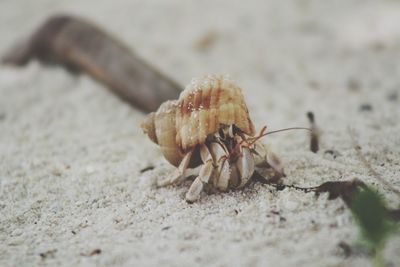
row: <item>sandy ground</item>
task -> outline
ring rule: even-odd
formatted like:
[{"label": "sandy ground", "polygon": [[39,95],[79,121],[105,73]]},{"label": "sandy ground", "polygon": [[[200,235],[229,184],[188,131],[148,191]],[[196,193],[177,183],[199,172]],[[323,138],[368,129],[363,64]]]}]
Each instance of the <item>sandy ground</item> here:
[{"label": "sandy ground", "polygon": [[[151,185],[155,178],[171,173],[173,168],[167,164],[156,147],[141,132],[138,125],[143,115],[122,102],[87,76],[73,77],[60,68],[45,68],[34,62],[22,70],[0,65],[0,266],[306,266],[368,266],[371,260],[365,256],[345,257],[338,245],[343,240],[351,245],[357,242],[358,233],[351,216],[341,200],[328,201],[326,194],[319,197],[290,189],[276,191],[273,187],[256,183],[240,191],[203,196],[198,203],[189,206],[182,197],[189,185],[157,189]],[[144,58],[184,85],[192,78],[209,73],[229,73],[242,87],[253,119],[258,129],[266,124],[272,129],[293,126],[308,126],[305,113],[312,110],[322,131],[321,151],[315,155],[309,151],[307,134],[300,132],[281,133],[265,139],[284,160],[287,174],[286,184],[313,186],[329,180],[348,180],[356,177],[376,186],[386,195],[392,207],[398,207],[399,199],[380,185],[359,161],[350,141],[348,126],[355,130],[363,152],[376,170],[399,189],[400,153],[400,65],[398,59],[400,51],[400,3],[393,1],[361,1],[357,0],[325,1],[231,1],[105,1],[1,0],[0,5],[0,52],[4,53],[14,42],[30,32],[49,15],[61,12],[81,15],[98,23],[123,40]],[[394,237],[386,249],[386,260],[393,266],[400,266],[400,237]],[[139,170],[150,165],[156,166],[154,170],[141,174]],[[334,157],[325,150],[336,150],[339,156]],[[101,249],[101,254],[90,255],[95,249]]]}]

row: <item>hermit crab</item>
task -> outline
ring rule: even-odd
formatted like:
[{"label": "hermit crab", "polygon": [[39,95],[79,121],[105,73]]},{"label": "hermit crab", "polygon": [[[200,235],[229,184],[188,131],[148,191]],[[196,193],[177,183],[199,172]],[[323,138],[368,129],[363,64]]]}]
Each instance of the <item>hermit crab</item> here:
[{"label": "hermit crab", "polygon": [[192,81],[180,94],[179,99],[165,102],[160,106],[158,110],[147,115],[140,126],[151,140],[158,145],[167,161],[178,168],[171,176],[156,181],[158,186],[163,186],[179,183],[190,177],[196,177],[186,194],[186,200],[191,203],[198,199],[205,188],[225,191],[232,189],[241,188],[247,184],[255,171],[262,173],[267,178],[284,176],[282,164],[278,157],[258,140],[265,134],[266,127],[264,127],[257,136],[240,88],[227,75],[208,75]]}]

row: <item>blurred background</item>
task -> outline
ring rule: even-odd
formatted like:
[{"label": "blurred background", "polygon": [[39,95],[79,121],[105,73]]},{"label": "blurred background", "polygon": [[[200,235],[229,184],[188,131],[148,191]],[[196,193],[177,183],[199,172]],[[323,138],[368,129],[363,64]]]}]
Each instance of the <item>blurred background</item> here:
[{"label": "blurred background", "polygon": [[[0,45],[0,51],[4,51],[18,40],[32,32],[48,17],[55,14],[73,14],[89,19],[120,39],[136,52],[140,56],[183,85],[187,84],[190,79],[207,73],[228,73],[240,83],[248,96],[263,92],[273,93],[277,91],[282,91],[276,97],[285,98],[292,115],[298,112],[291,108],[300,102],[304,102],[305,94],[309,91],[319,91],[325,95],[337,90],[345,90],[349,87],[363,87],[363,93],[378,90],[376,83],[392,91],[398,81],[381,79],[381,75],[395,76],[398,72],[397,62],[385,60],[393,56],[393,52],[398,50],[400,39],[400,4],[396,1],[344,1],[325,2],[308,0],[288,1],[249,1],[245,3],[238,1],[135,1],[118,0],[112,2],[106,1],[39,1],[31,2],[2,0],[1,5],[1,25],[2,41]],[[255,111],[261,107],[273,108],[279,100],[269,98],[267,94],[265,98],[255,98],[251,101]],[[306,104],[311,109],[319,109],[321,95],[317,93],[316,98]],[[275,114],[266,121],[282,120]],[[288,98],[289,92],[293,97]]]}]

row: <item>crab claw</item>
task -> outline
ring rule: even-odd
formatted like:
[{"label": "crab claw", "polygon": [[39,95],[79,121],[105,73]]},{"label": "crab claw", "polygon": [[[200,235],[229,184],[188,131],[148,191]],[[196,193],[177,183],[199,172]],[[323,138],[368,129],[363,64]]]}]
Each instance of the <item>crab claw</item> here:
[{"label": "crab claw", "polygon": [[237,161],[235,164],[236,168],[239,173],[240,182],[238,186],[238,188],[240,188],[247,184],[253,174],[255,166],[255,163],[253,155],[249,147],[243,146],[242,148],[242,152]]},{"label": "crab claw", "polygon": [[210,144],[210,151],[212,155],[214,160],[214,164],[216,165],[216,172],[214,182],[215,189],[216,188],[221,191],[227,191],[229,186],[230,174],[230,166],[228,158],[228,155],[225,147],[222,143],[216,142],[214,142]]}]

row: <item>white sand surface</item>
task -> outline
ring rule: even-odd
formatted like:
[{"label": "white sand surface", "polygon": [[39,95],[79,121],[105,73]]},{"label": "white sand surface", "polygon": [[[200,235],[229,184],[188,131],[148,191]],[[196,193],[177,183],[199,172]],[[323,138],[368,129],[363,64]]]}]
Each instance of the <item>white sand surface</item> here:
[{"label": "white sand surface", "polygon": [[[47,68],[35,62],[22,69],[0,66],[0,266],[369,266],[370,258],[363,256],[345,257],[338,245],[341,240],[351,245],[357,243],[358,233],[350,213],[341,200],[328,200],[326,194],[317,198],[312,194],[289,189],[278,191],[273,187],[256,183],[238,191],[203,196],[199,202],[189,205],[182,198],[189,185],[156,189],[151,184],[157,177],[170,174],[173,169],[138,127],[142,114],[121,101],[87,76],[73,77],[60,68]],[[322,131],[320,153],[309,152],[307,133],[291,132],[270,136],[264,139],[284,160],[287,176],[283,183],[304,186],[314,186],[326,181],[337,181],[358,178],[379,188],[394,209],[399,207],[399,199],[379,184],[358,159],[348,132],[348,126],[355,130],[363,152],[374,168],[395,187],[400,188],[400,26],[400,3],[393,1],[342,0],[338,1],[301,0],[293,1],[183,1],[175,0],[161,1],[1,0],[0,5],[0,54],[4,53],[14,42],[28,34],[50,15],[61,12],[81,15],[94,21],[121,39],[145,59],[184,85],[192,78],[209,73],[229,73],[242,87],[254,122],[258,129],[267,124],[270,129],[294,126],[308,126],[305,113],[312,110]],[[385,257],[392,266],[400,266],[400,238],[395,236],[387,246]],[[154,170],[141,174],[139,170],[150,165],[156,166]],[[339,152],[337,158],[323,152],[331,149]],[[371,104],[372,110],[360,111],[362,104]],[[208,36],[210,40],[205,47],[199,44]],[[89,256],[94,249],[101,249],[101,254]]]}]

